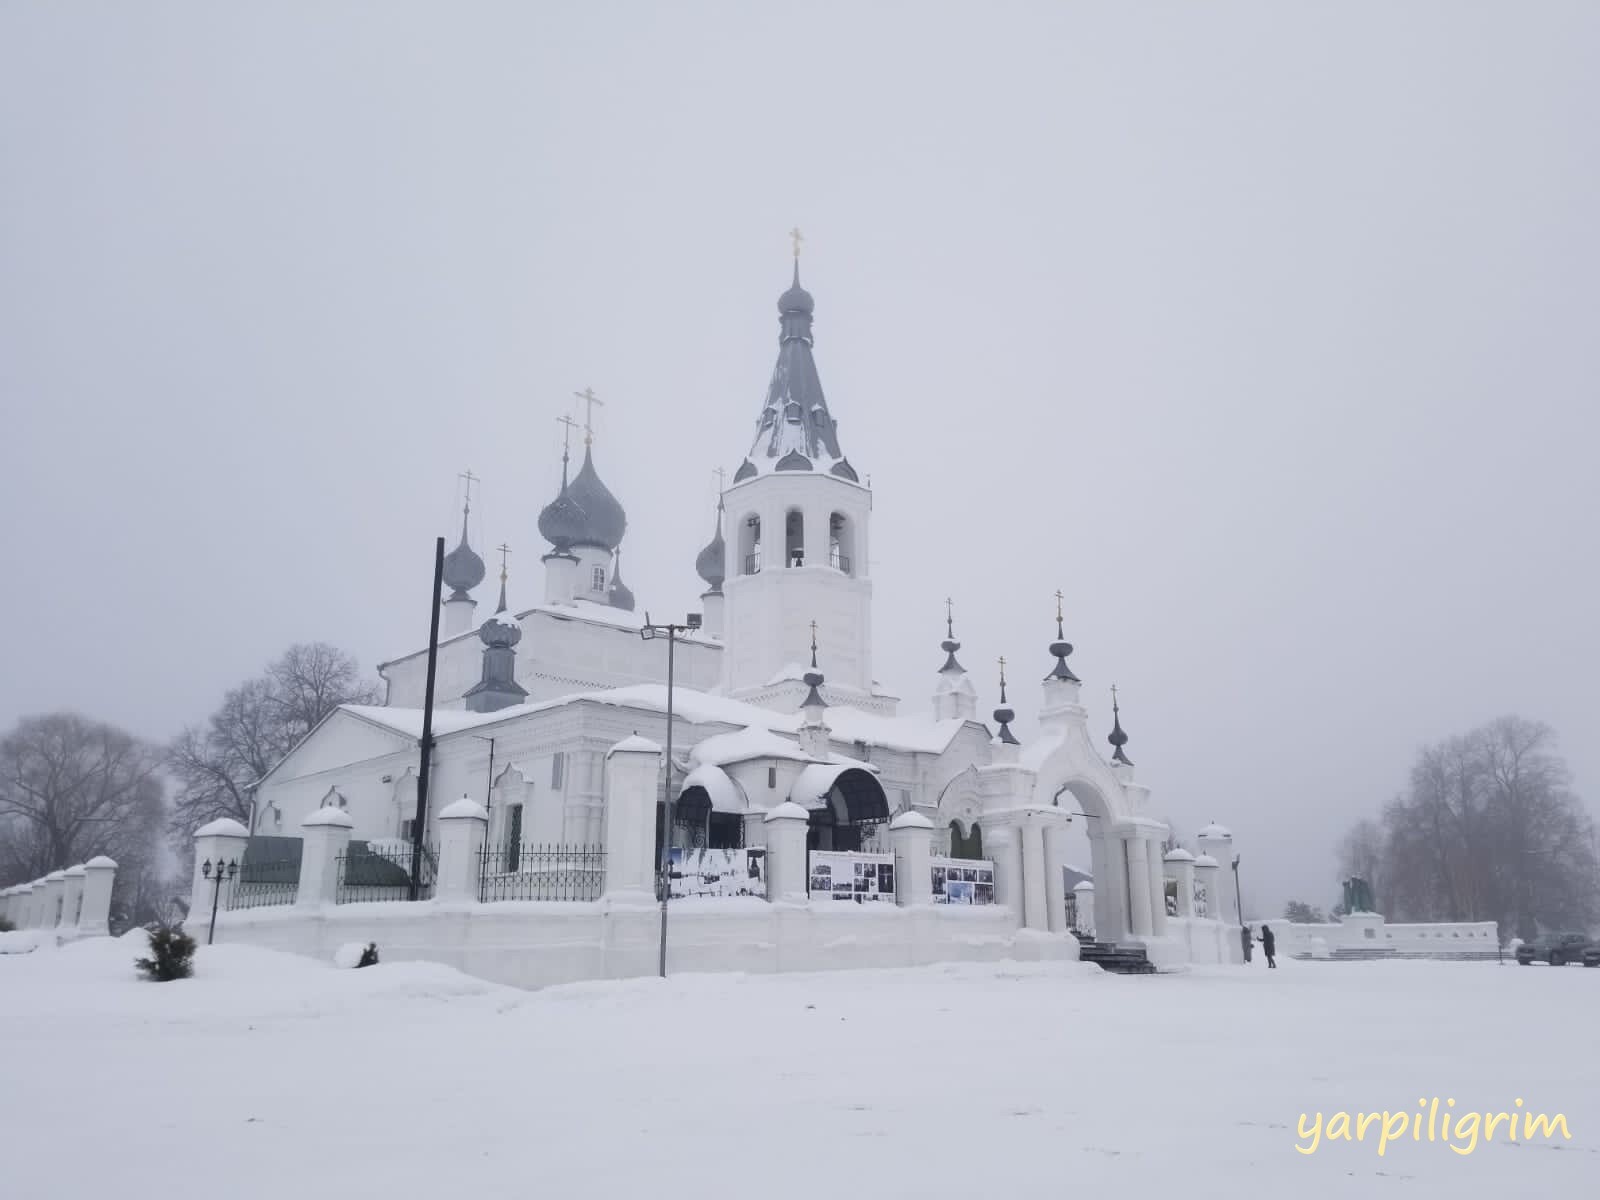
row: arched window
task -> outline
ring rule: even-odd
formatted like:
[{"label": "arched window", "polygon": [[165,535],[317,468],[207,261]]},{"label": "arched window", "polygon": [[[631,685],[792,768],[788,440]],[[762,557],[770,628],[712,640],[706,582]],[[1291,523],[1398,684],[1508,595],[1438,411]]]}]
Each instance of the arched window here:
[{"label": "arched window", "polygon": [[759,572],[761,568],[762,536],[761,522],[760,517],[749,513],[739,524],[739,569],[742,574],[751,575]]},{"label": "arched window", "polygon": [[785,545],[785,565],[789,567],[797,567],[805,565],[804,558],[804,515],[798,510],[792,509],[786,514],[785,529],[786,538]]},{"label": "arched window", "polygon": [[829,565],[847,575],[853,574],[853,530],[847,517],[843,513],[835,512],[830,515],[829,524]]}]

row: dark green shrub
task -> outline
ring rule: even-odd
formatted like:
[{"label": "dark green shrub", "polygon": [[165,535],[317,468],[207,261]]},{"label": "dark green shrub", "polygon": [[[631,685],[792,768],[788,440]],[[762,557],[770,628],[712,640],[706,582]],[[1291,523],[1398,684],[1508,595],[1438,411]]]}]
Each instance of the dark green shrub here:
[{"label": "dark green shrub", "polygon": [[187,978],[193,974],[192,958],[196,950],[196,942],[177,925],[157,924],[146,930],[152,957],[137,959],[135,965],[148,980],[163,982]]}]

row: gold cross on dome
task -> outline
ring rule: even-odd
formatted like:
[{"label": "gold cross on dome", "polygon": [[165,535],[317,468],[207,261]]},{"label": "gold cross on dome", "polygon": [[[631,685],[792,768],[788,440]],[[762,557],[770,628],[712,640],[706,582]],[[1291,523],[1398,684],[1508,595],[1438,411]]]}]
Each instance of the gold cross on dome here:
[{"label": "gold cross on dome", "polygon": [[719,467],[714,469],[712,473],[715,475],[718,481],[718,488],[719,494],[726,489],[726,472],[724,468]]},{"label": "gold cross on dome", "polygon": [[470,509],[471,489],[473,483],[482,481],[469,468],[457,476],[465,482],[464,513]]},{"label": "gold cross on dome", "polygon": [[1000,671],[1000,681],[1003,688],[1005,681],[1005,672],[1006,660],[1003,655],[998,658],[998,663]]},{"label": "gold cross on dome", "polygon": [[804,236],[797,225],[788,232],[792,242],[794,258],[799,259],[801,251],[801,244],[804,240]]},{"label": "gold cross on dome", "polygon": [[948,597],[944,603],[947,611],[947,636],[953,638],[953,599]]},{"label": "gold cross on dome", "polygon": [[507,558],[511,551],[509,547],[506,543],[502,543],[497,549],[501,555],[502,561],[501,577],[503,583],[507,579]]},{"label": "gold cross on dome", "polygon": [[571,431],[578,423],[569,415],[564,414],[556,419],[557,421],[564,426],[564,454],[569,447]]},{"label": "gold cross on dome", "polygon": [[581,392],[575,392],[574,396],[585,403],[584,427],[585,431],[585,446],[592,444],[592,415],[594,406],[605,404],[594,393],[592,387],[587,387]]}]

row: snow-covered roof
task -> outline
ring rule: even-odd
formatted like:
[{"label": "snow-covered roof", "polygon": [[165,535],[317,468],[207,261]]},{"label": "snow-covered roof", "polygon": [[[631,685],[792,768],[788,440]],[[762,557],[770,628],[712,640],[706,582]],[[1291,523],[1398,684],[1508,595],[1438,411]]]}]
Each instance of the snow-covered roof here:
[{"label": "snow-covered roof", "polygon": [[1171,862],[1190,862],[1194,861],[1194,855],[1181,847],[1175,847],[1164,855],[1164,861]]},{"label": "snow-covered roof", "polygon": [[[919,753],[943,753],[966,722],[958,718],[936,720],[925,716],[889,717],[844,707],[830,707],[827,716],[836,741],[860,741],[874,746]],[[666,686],[658,684],[644,684],[574,694],[543,701],[511,706],[489,713],[434,709],[433,735],[437,739],[582,701],[666,713]],[[797,733],[802,717],[800,713],[781,713],[739,701],[677,686],[673,695],[674,714],[692,724],[727,724],[750,732]],[[422,709],[345,704],[342,710],[413,739],[421,737]],[[698,761],[733,762],[741,743],[734,742]],[[784,754],[805,759],[791,742],[784,741]],[[778,739],[764,742],[774,754],[779,752]]]},{"label": "snow-covered roof", "polygon": [[698,787],[705,790],[710,800],[713,811],[724,813],[744,813],[749,807],[746,797],[733,779],[719,767],[711,764],[702,764],[689,772],[684,778],[681,786],[683,791]]},{"label": "snow-covered roof", "polygon": [[219,836],[225,836],[241,838],[247,838],[249,834],[245,826],[236,820],[229,818],[219,818],[197,829],[194,837]]},{"label": "snow-covered roof", "polygon": [[1214,822],[1198,831],[1198,836],[1202,838],[1219,839],[1231,839],[1232,835],[1229,829]]},{"label": "snow-covered roof", "polygon": [[488,815],[486,809],[480,804],[466,795],[447,806],[439,812],[438,819],[443,820],[466,819],[473,818],[483,820],[487,820]]},{"label": "snow-covered roof", "polygon": [[663,748],[654,741],[637,734],[633,734],[612,746],[608,753],[627,753],[631,752],[660,754]]},{"label": "snow-covered roof", "polygon": [[354,823],[347,811],[336,807],[327,806],[318,808],[301,822],[302,827],[324,827],[354,828]]},{"label": "snow-covered roof", "polygon": [[[582,597],[569,604],[541,604],[513,613],[510,609],[494,618],[506,623],[507,618],[525,626],[530,618],[543,617],[557,620],[574,621],[609,627],[637,634],[643,627],[645,614],[612,607]],[[678,640],[720,649],[723,643],[701,632],[689,631],[678,634]],[[426,654],[426,647],[378,664],[379,673],[389,666]],[[441,647],[460,640],[479,636],[475,627],[463,633],[439,639]]]}]

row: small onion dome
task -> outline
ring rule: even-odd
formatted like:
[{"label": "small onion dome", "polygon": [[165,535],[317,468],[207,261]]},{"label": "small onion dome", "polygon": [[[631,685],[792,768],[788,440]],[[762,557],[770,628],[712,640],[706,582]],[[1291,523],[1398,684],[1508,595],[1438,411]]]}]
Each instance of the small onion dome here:
[{"label": "small onion dome", "polygon": [[810,690],[802,703],[802,708],[825,707],[825,702],[818,689],[824,681],[824,675],[818,671],[808,671],[802,678]]},{"label": "small onion dome", "polygon": [[758,474],[758,470],[747,456],[743,461],[735,473],[733,478],[735,483],[741,482]]},{"label": "small onion dome", "polygon": [[1202,838],[1222,840],[1231,840],[1232,834],[1227,828],[1213,822],[1199,831],[1198,836]]},{"label": "small onion dome", "polygon": [[955,653],[961,649],[961,643],[952,637],[948,637],[940,643],[940,648],[948,655],[945,663],[940,669],[940,673],[955,672],[963,672],[964,670],[955,657]]},{"label": "small onion dome", "polygon": [[774,471],[810,471],[815,469],[809,458],[796,448],[790,451],[781,458],[774,467]]},{"label": "small onion dome", "polygon": [[520,642],[523,632],[520,622],[509,612],[497,612],[482,623],[479,630],[480,640],[487,646],[493,648],[513,648]]},{"label": "small onion dome", "polygon": [[1063,640],[1058,640],[1051,643],[1049,647],[1049,652],[1056,657],[1056,663],[1046,678],[1076,683],[1082,681],[1070,670],[1065,659],[1074,651],[1072,644]]},{"label": "small onion dome", "polygon": [[840,458],[830,469],[830,474],[846,479],[852,482],[859,482],[859,475],[846,458]]},{"label": "small onion dome", "polygon": [[1010,722],[1015,719],[1015,713],[1013,709],[1004,705],[994,710],[993,717],[1000,727],[997,736],[1000,742],[1010,745],[1020,745],[1010,728]]},{"label": "small onion dome", "polygon": [[801,287],[798,275],[798,261],[796,259],[792,285],[779,297],[778,306],[780,314],[797,313],[811,315],[814,311],[814,300],[810,293]]},{"label": "small onion dome", "polygon": [[620,552],[614,558],[611,581],[608,591],[608,603],[610,607],[629,612],[635,611],[635,596],[629,587],[623,582],[620,571]]},{"label": "small onion dome", "polygon": [[470,547],[467,540],[466,520],[464,516],[462,535],[459,545],[445,556],[443,563],[443,583],[452,589],[451,600],[467,599],[466,593],[483,581],[486,571],[484,562]]},{"label": "small onion dome", "polygon": [[565,494],[580,512],[580,533],[572,539],[572,544],[597,546],[606,550],[613,550],[620,544],[627,527],[626,515],[621,505],[599,478],[593,464],[591,453],[586,446],[582,467]]},{"label": "small onion dome", "polygon": [[1120,715],[1114,705],[1114,728],[1108,736],[1108,741],[1113,747],[1112,761],[1127,766],[1133,766],[1132,762],[1125,754],[1124,747],[1128,741],[1128,736],[1120,725]]},{"label": "small onion dome", "polygon": [[723,506],[719,503],[716,525],[713,538],[699,553],[696,559],[695,566],[697,573],[707,585],[711,593],[719,593],[726,577],[726,548],[722,530]]},{"label": "small onion dome", "polygon": [[582,536],[584,529],[583,514],[570,497],[568,485],[563,480],[563,486],[557,497],[541,511],[537,524],[541,535],[552,544],[557,553],[563,553]]}]

